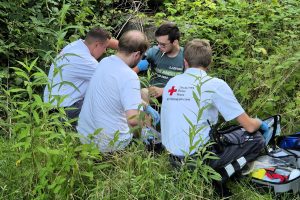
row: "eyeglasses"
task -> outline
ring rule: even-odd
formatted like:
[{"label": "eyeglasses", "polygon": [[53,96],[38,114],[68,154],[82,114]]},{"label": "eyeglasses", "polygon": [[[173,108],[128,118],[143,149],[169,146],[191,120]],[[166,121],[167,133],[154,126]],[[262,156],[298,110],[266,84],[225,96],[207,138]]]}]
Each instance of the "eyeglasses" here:
[{"label": "eyeglasses", "polygon": [[173,43],[169,42],[171,43],[165,43],[157,42],[157,45],[164,48],[168,45]]}]

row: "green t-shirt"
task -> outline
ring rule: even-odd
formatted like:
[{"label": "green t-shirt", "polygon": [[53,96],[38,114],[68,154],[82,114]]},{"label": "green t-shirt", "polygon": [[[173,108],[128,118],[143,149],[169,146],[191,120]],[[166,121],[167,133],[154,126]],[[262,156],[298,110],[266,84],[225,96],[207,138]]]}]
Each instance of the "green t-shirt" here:
[{"label": "green t-shirt", "polygon": [[167,55],[160,51],[158,46],[155,46],[151,48],[146,52],[146,58],[150,64],[151,65],[151,69],[154,74],[150,82],[151,85],[159,87],[164,87],[171,78],[179,74],[182,74],[184,70],[184,62],[183,47],[180,47],[180,50],[177,56],[172,58],[167,56]]}]

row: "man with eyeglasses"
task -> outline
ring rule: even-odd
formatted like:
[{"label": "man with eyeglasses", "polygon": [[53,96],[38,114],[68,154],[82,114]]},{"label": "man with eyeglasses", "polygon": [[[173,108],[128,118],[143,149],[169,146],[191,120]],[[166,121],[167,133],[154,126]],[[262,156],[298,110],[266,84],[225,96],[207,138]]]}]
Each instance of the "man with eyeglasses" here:
[{"label": "man with eyeglasses", "polygon": [[182,74],[184,70],[184,66],[183,47],[180,47],[179,43],[180,37],[180,33],[179,29],[175,24],[171,23],[164,23],[156,30],[155,34],[157,45],[149,49],[146,53],[144,59],[140,61],[134,69],[137,73],[141,71],[147,70],[150,62],[151,69],[153,76],[150,81],[150,88],[142,90],[144,100],[149,102],[149,97],[156,97],[161,104],[161,98],[163,91],[163,89],[169,80],[173,77],[179,74]]},{"label": "man with eyeglasses", "polygon": [[110,34],[106,31],[100,28],[94,28],[87,33],[85,40],[80,39],[73,42],[64,47],[57,57],[55,59],[50,68],[48,78],[49,84],[45,87],[44,94],[44,102],[49,102],[55,106],[67,108],[71,108],[66,110],[67,117],[71,119],[78,117],[89,82],[97,67],[98,63],[97,59],[99,59],[106,50],[106,48],[111,48],[116,49],[117,47],[118,41],[111,38]]}]

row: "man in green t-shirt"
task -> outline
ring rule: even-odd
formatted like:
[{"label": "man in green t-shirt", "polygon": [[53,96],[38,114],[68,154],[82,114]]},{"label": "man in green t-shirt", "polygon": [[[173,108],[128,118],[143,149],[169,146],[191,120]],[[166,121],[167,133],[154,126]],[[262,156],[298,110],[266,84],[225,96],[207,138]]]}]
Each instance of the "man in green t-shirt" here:
[{"label": "man in green t-shirt", "polygon": [[157,98],[161,103],[161,98],[163,91],[163,89],[168,81],[173,77],[184,72],[184,65],[183,48],[179,46],[180,35],[179,28],[175,24],[171,23],[164,23],[156,30],[155,34],[157,45],[149,49],[145,54],[145,59],[140,61],[134,69],[137,73],[141,71],[147,70],[150,62],[151,69],[153,76],[150,81],[151,86],[147,89],[142,90],[143,100],[149,101],[149,97],[153,97]]}]

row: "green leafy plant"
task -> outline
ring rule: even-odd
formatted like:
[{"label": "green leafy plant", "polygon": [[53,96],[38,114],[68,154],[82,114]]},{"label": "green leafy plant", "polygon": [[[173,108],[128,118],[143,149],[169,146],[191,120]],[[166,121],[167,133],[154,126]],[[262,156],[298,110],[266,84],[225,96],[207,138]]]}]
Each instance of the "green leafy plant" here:
[{"label": "green leafy plant", "polygon": [[267,1],[268,3],[248,1],[212,1],[198,0],[194,1],[186,0],[178,0],[176,1],[165,1],[162,12],[156,13],[154,17],[157,23],[160,23],[166,19],[175,22],[179,27],[183,35],[181,45],[193,38],[199,38],[208,39],[212,45],[214,53],[214,61],[211,67],[211,73],[216,76],[225,80],[233,89],[238,99],[250,115],[256,115],[262,118],[281,113],[284,126],[284,131],[288,134],[296,132],[299,128],[299,107],[297,107],[299,85],[296,80],[299,79],[299,37],[300,33],[299,12],[300,5],[298,1]]},{"label": "green leafy plant", "polygon": [[[94,166],[93,161],[102,159],[98,149],[92,144],[80,144],[78,134],[73,132],[70,122],[66,118],[64,110],[60,109],[53,111],[53,106],[49,103],[44,103],[39,95],[35,93],[36,87],[43,86],[47,83],[47,76],[41,69],[36,66],[37,58],[30,63],[26,62],[19,62],[21,67],[14,67],[15,73],[23,80],[23,84],[21,88],[14,87],[4,91],[7,98],[9,98],[9,105],[10,119],[5,121],[0,120],[7,132],[11,132],[12,144],[7,151],[15,153],[15,166],[11,169],[16,171],[21,170],[25,171],[26,176],[20,175],[19,185],[25,178],[28,185],[23,185],[24,193],[24,197],[32,197],[40,199],[59,198],[65,198],[74,195],[74,190],[80,190],[80,187],[93,181],[93,169],[99,167],[106,167],[107,165],[100,165]],[[9,179],[3,180],[3,182],[9,184]]]},{"label": "green leafy plant", "polygon": [[[109,155],[101,154],[93,144],[81,144],[79,136],[75,133],[66,117],[63,108],[53,112],[53,106],[42,102],[41,94],[46,82],[46,73],[53,59],[63,46],[83,36],[87,30],[94,26],[100,26],[110,30],[115,37],[129,17],[128,12],[134,18],[136,14],[140,17],[148,18],[157,26],[166,20],[176,22],[182,32],[181,45],[193,38],[204,38],[210,40],[214,51],[214,61],[210,73],[225,80],[235,92],[236,96],[248,113],[264,118],[271,114],[282,114],[283,133],[289,134],[299,130],[299,110],[300,106],[299,79],[299,30],[299,13],[300,5],[298,0],[239,1],[235,0],[224,1],[192,0],[164,0],[163,4],[154,14],[145,9],[145,14],[130,9],[134,8],[130,1],[123,2],[112,0],[99,1],[93,0],[38,0],[34,1],[22,0],[5,0],[0,2],[0,147],[0,199],[216,199],[212,189],[204,177],[211,177],[210,169],[192,172],[188,170],[176,171],[170,166],[167,152],[157,156],[150,152],[146,152],[142,143],[134,144],[124,151]],[[242,199],[251,197],[255,199],[272,199],[276,197],[271,193],[261,195],[251,183],[244,181],[240,184],[232,183],[235,194],[234,199]],[[208,154],[204,146],[198,150],[203,159]],[[282,199],[298,199],[299,195],[285,195]],[[200,159],[195,165],[205,167]]]},{"label": "green leafy plant", "polygon": [[202,93],[210,93],[213,91],[203,91],[202,85],[211,80],[211,78],[204,78],[195,75],[189,74],[191,76],[196,79],[195,80],[193,95],[194,100],[199,110],[193,111],[195,116],[196,121],[191,121],[184,113],[184,117],[189,126],[189,132],[187,133],[189,137],[189,143],[190,145],[189,152],[185,152],[186,156],[185,160],[187,169],[192,168],[193,170],[190,178],[197,180],[195,176],[203,178],[206,183],[210,183],[212,179],[213,180],[221,180],[221,176],[213,169],[208,165],[209,160],[214,159],[219,159],[214,153],[209,150],[213,144],[212,142],[206,141],[205,142],[206,138],[201,138],[201,132],[208,128],[208,124],[205,122],[204,124],[201,120],[203,116],[203,112],[210,107],[211,107],[210,103],[202,99]]}]

